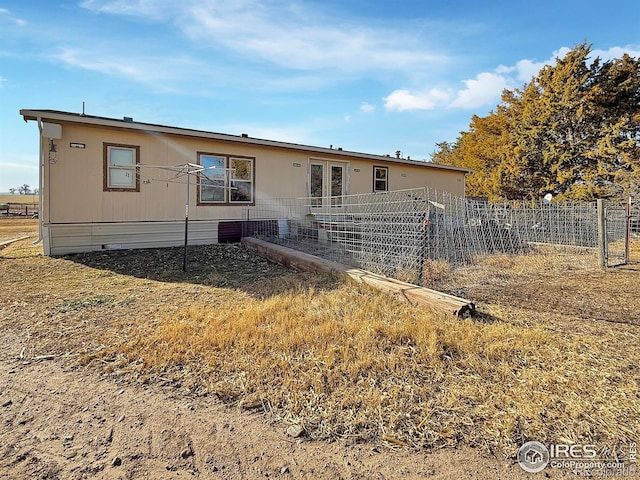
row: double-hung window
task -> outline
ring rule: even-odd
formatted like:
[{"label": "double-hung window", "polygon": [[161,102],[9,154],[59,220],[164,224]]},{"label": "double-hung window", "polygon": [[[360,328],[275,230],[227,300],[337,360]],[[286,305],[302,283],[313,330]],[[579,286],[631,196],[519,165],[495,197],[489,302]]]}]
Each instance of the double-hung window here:
[{"label": "double-hung window", "polygon": [[374,192],[384,192],[388,191],[388,167],[374,166],[374,184],[373,186]]},{"label": "double-hung window", "polygon": [[140,152],[140,146],[103,143],[104,170],[103,188],[106,191],[129,191],[140,192],[140,177],[137,166],[139,162]]},{"label": "double-hung window", "polygon": [[218,154],[198,153],[198,162],[203,168],[200,177],[198,197],[198,204],[207,205],[223,204],[227,205],[240,204],[254,204],[254,173],[255,159],[251,157],[241,157]]}]

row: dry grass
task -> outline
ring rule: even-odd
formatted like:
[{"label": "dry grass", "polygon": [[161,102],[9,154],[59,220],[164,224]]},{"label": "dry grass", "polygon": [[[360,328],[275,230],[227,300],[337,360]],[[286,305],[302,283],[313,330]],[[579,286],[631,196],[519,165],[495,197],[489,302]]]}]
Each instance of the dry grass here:
[{"label": "dry grass", "polygon": [[[372,440],[385,438],[416,446],[442,446],[463,442],[510,454],[527,439],[563,442],[627,442],[640,429],[638,329],[599,322],[583,323],[561,312],[532,310],[508,306],[508,299],[518,298],[512,292],[497,290],[505,303],[490,306],[503,319],[458,321],[392,301],[386,296],[355,285],[344,285],[336,290],[317,292],[302,286],[262,301],[237,293],[214,305],[192,305],[150,322],[120,325],[100,357],[110,357],[120,369],[133,367],[147,377],[174,375],[200,393],[213,393],[227,400],[274,413],[288,422],[301,422],[312,437],[326,439],[344,436]],[[526,277],[531,285],[531,273],[541,268],[550,276],[567,275],[567,267],[574,265],[575,282],[583,281],[585,272],[575,267],[576,261],[561,257],[566,265],[557,265],[545,251],[523,258],[497,257],[487,261],[480,269],[491,278]],[[122,343],[122,331],[126,332],[126,342]]]},{"label": "dry grass", "polygon": [[[484,304],[506,306],[508,311],[514,307],[537,313],[539,319],[549,314],[574,319],[596,320],[640,325],[640,304],[635,287],[640,269],[638,262],[605,270],[598,267],[597,253],[592,250],[558,250],[548,246],[534,246],[530,254],[523,256],[496,255],[477,259],[474,265],[456,269],[455,274],[432,283],[431,287],[448,291]],[[640,240],[631,243],[630,258],[640,260]]]},{"label": "dry grass", "polygon": [[[200,393],[211,392],[226,400],[274,412],[289,422],[301,422],[314,438],[349,436],[371,440],[392,437],[407,444],[433,447],[464,442],[510,453],[526,439],[581,442],[589,441],[616,442],[631,440],[640,427],[638,384],[638,331],[624,333],[610,327],[601,327],[597,334],[550,330],[542,325],[527,326],[498,322],[461,321],[434,315],[394,301],[383,295],[357,286],[344,286],[334,291],[317,293],[312,290],[287,292],[261,301],[237,294],[215,306],[189,306],[151,322],[119,325],[100,356],[113,358],[122,369],[134,366],[143,376],[176,375]],[[619,348],[620,343],[630,347],[625,352]]]},{"label": "dry grass", "polygon": [[16,204],[37,205],[39,197],[38,195],[23,195],[15,194],[17,195],[4,194],[0,194],[0,204],[8,204],[6,203]]},{"label": "dry grass", "polygon": [[[465,282],[454,287],[477,295],[484,317],[460,321],[402,304],[364,287],[274,269],[253,259],[236,246],[194,248],[194,255],[217,255],[216,266],[206,266],[186,276],[173,271],[164,258],[164,278],[155,269],[154,252],[102,252],[60,259],[21,255],[12,260],[0,260],[2,278],[31,275],[5,284],[9,292],[17,291],[20,282],[38,293],[22,296],[19,307],[5,297],[0,304],[4,326],[24,319],[20,312],[36,311],[30,330],[33,342],[47,351],[82,353],[83,362],[96,364],[112,374],[147,382],[158,381],[187,389],[193,394],[210,394],[253,411],[264,412],[285,423],[301,423],[312,438],[327,439],[342,437],[432,447],[468,444],[511,456],[523,441],[618,443],[636,441],[640,426],[640,327],[574,314],[591,311],[589,305],[611,304],[605,320],[622,321],[627,306],[637,321],[640,305],[633,295],[628,306],[615,303],[613,292],[635,291],[638,271],[619,269],[603,272],[562,256],[560,266],[542,250],[526,258],[494,257],[471,269],[450,271],[433,265],[433,277],[448,283],[452,277]],[[234,273],[244,261],[256,275],[238,280]],[[127,258],[134,262],[130,272],[107,265],[126,265]],[[224,255],[235,268],[223,270]],[[9,246],[7,256],[23,247]]]},{"label": "dry grass", "polygon": [[[3,217],[0,214],[0,243],[27,236],[33,237],[31,241],[33,242],[37,237],[38,220],[24,217]],[[30,256],[33,252],[30,251],[23,254]],[[14,248],[13,256],[18,255]],[[37,248],[36,252],[38,252],[40,247]]]},{"label": "dry grass", "polygon": [[0,258],[5,257],[14,258],[39,256],[42,250],[41,245],[34,245],[33,243],[38,237],[38,220],[24,217],[10,217],[8,218],[0,218],[0,244],[14,240],[19,238],[28,237],[29,241],[22,241],[7,247],[0,247]]}]

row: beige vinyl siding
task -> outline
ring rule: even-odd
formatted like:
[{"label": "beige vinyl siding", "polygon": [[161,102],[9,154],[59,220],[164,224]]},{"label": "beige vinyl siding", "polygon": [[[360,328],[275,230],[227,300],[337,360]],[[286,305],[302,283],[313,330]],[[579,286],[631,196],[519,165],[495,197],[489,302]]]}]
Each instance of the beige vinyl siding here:
[{"label": "beige vinyl siding", "polygon": [[374,165],[388,167],[388,191],[401,190],[420,187],[425,187],[448,192],[456,196],[464,196],[465,190],[464,174],[462,172],[431,168],[419,165],[408,165],[381,161],[375,162],[359,160],[351,160],[350,165],[349,179],[350,185],[350,193],[373,193],[373,185]]},{"label": "beige vinyl siding", "polygon": [[[301,152],[292,152],[253,145],[248,149],[234,144],[197,139],[147,135],[133,132],[121,132],[74,125],[64,125],[56,161],[45,163],[45,179],[49,192],[45,199],[45,213],[43,220],[53,223],[118,222],[179,220],[184,217],[186,191],[185,178],[180,179],[182,183],[164,182],[160,179],[168,176],[166,171],[144,165],[163,166],[167,167],[197,162],[197,151],[215,151],[230,155],[255,157],[255,201],[266,198],[298,198],[306,195],[307,169],[307,155]],[[140,191],[103,191],[103,142],[140,145],[141,180]],[[192,180],[190,191],[190,218],[195,220],[216,219],[246,219],[246,205],[196,205],[198,186]],[[85,149],[68,148],[69,142],[81,142],[86,145]],[[55,205],[49,213],[49,205]]]}]

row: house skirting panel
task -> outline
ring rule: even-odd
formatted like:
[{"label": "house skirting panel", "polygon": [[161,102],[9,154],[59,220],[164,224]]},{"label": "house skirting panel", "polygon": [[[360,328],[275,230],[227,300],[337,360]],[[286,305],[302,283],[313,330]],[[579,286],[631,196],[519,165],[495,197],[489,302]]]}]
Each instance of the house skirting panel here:
[{"label": "house skirting panel", "polygon": [[[184,244],[184,221],[165,221],[159,222],[88,223],[76,224],[51,224],[45,225],[47,233],[45,239],[45,254],[56,255],[115,249],[132,249],[180,246]],[[205,221],[189,221],[188,240],[188,245],[209,244],[218,243],[218,220],[207,220]]]}]

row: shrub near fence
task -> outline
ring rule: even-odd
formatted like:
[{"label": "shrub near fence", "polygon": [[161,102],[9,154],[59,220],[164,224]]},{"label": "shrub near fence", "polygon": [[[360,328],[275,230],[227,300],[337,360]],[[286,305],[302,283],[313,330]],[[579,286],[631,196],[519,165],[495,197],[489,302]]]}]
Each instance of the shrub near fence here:
[{"label": "shrub near fence", "polygon": [[[542,243],[554,246],[586,247],[592,252],[598,245],[597,207],[595,203],[519,203],[515,202],[493,203],[457,197],[425,188],[380,193],[350,195],[332,199],[302,198],[257,201],[255,210],[247,213],[263,219],[270,218],[278,222],[262,222],[253,234],[272,241],[378,273],[410,280],[420,279],[426,260],[444,261],[454,264],[472,263],[476,256],[502,253],[514,255],[528,253],[532,243]],[[620,223],[617,218],[612,220],[612,232]]]}]

